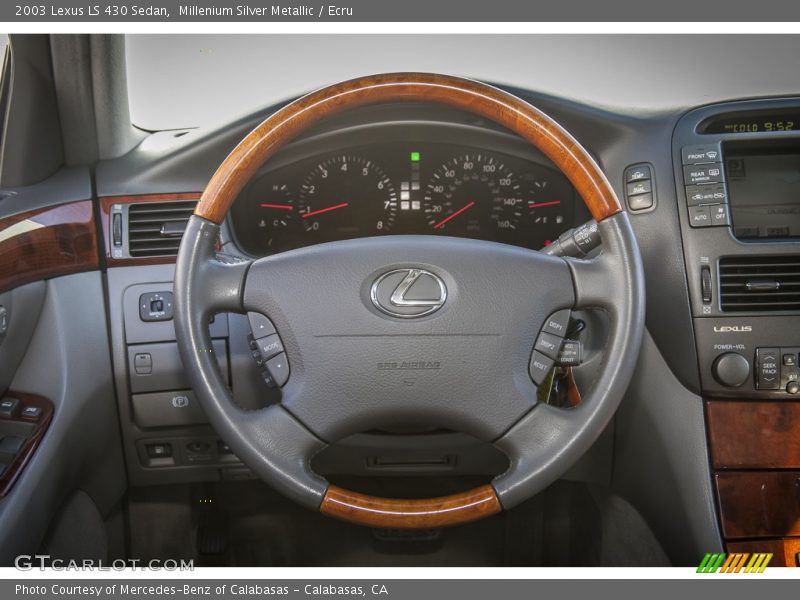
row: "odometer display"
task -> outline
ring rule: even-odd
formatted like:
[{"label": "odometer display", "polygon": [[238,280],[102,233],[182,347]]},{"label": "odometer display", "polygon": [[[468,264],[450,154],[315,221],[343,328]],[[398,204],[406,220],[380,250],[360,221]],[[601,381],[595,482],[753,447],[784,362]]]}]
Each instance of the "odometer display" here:
[{"label": "odometer display", "polygon": [[800,110],[775,113],[751,113],[735,115],[726,115],[709,119],[700,126],[700,131],[707,134],[744,133],[765,133],[800,130]]}]

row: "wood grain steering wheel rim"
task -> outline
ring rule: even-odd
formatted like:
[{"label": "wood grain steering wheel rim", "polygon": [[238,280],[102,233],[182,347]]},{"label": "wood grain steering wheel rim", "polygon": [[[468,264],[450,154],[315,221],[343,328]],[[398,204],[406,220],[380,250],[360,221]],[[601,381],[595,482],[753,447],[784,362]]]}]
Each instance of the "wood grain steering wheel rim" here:
[{"label": "wood grain steering wheel rim", "polygon": [[[235,199],[267,160],[287,143],[315,124],[338,113],[366,105],[391,102],[427,102],[443,104],[470,112],[500,124],[530,142],[542,152],[566,175],[583,199],[593,218],[599,222],[622,211],[620,202],[600,168],[575,139],[547,115],[520,99],[501,90],[475,81],[437,74],[397,73],[369,76],[347,81],[316,91],[282,108],[265,120],[243,139],[223,162],[208,184],[195,210],[194,214],[218,225],[222,222]],[[319,508],[320,512],[343,520],[373,527],[408,528],[433,528],[461,524],[500,512],[502,508],[493,485],[485,485],[460,494],[437,498],[407,500],[373,497],[329,485]]]}]

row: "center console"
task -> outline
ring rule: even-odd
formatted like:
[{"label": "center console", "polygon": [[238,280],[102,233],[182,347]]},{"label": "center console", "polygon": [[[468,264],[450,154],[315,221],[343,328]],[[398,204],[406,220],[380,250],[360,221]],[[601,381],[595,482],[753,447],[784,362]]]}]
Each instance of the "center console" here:
[{"label": "center console", "polygon": [[703,395],[706,399],[707,430],[722,530],[729,551],[772,551],[777,560],[796,566],[800,549],[800,299],[800,98],[733,103],[695,109],[680,120],[673,137],[673,156],[683,242]]}]

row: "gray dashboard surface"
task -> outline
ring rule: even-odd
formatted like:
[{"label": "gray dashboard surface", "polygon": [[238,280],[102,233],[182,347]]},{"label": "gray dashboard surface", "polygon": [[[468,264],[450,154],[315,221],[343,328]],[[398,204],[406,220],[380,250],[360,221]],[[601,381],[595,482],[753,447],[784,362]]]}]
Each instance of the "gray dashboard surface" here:
[{"label": "gray dashboard surface", "polygon": [[372,73],[396,71],[428,71],[459,75],[526,89],[624,113],[663,112],[735,98],[797,93],[796,58],[800,53],[800,35],[559,35],[224,35],[133,35],[126,38],[131,106],[134,123],[149,129],[206,125],[213,121],[231,121],[236,114],[245,114],[338,81]]}]

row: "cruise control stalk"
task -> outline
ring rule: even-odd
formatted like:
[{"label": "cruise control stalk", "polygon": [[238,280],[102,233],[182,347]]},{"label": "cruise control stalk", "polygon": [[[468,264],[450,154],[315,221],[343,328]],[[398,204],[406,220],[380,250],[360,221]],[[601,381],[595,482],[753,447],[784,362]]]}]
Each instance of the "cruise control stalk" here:
[{"label": "cruise control stalk", "polygon": [[543,253],[554,256],[565,257],[582,258],[588,255],[594,250],[601,245],[601,240],[596,221],[592,220],[580,226],[569,230],[563,233],[559,238],[549,245],[541,249]]}]

